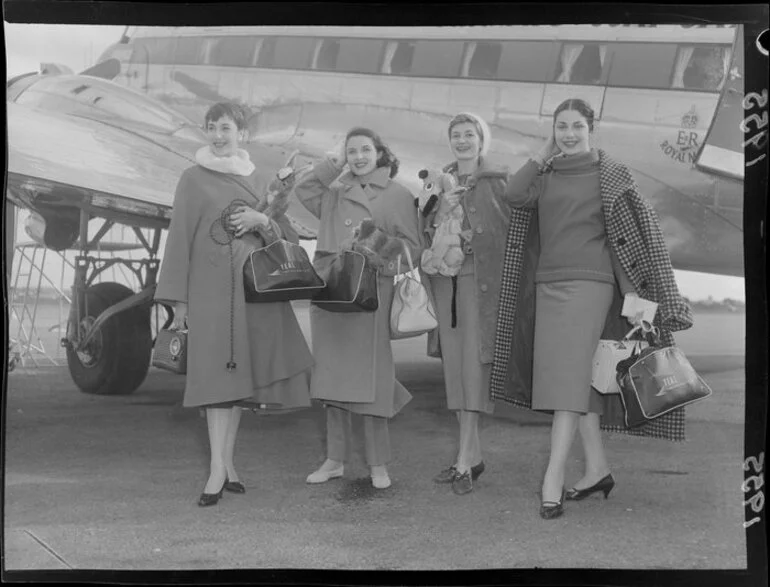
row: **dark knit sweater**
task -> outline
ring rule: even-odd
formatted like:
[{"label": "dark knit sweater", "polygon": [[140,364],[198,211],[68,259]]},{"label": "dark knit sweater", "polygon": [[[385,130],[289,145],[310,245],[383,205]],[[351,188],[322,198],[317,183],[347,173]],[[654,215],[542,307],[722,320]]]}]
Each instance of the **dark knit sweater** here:
[{"label": "dark knit sweater", "polygon": [[612,260],[607,242],[599,185],[598,153],[593,151],[568,157],[556,157],[553,161],[551,170],[540,177],[536,162],[530,161],[508,180],[507,195],[512,204],[538,208],[539,228],[541,249],[535,280],[539,282],[550,282],[579,279],[615,283]]}]

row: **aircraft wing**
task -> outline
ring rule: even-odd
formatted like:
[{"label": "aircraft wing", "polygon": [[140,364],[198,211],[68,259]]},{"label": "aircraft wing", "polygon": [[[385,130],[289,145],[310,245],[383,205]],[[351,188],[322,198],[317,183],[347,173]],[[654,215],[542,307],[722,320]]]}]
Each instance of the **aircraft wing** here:
[{"label": "aircraft wing", "polygon": [[[42,212],[49,217],[71,214],[79,208],[88,209],[92,214],[143,227],[166,226],[170,217],[175,188],[182,171],[194,164],[193,153],[201,144],[139,131],[103,121],[51,112],[7,102],[8,136],[8,197],[18,205]],[[258,146],[259,157],[253,161],[270,178],[280,166],[285,153],[275,148]],[[314,228],[294,220],[294,224],[302,238],[315,238]],[[304,217],[298,203],[293,206]]]}]

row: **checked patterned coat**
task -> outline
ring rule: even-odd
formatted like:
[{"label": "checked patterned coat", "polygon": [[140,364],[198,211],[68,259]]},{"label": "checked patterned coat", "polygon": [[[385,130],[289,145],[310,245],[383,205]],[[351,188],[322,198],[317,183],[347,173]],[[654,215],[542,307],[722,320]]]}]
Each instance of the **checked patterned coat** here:
[{"label": "checked patterned coat", "polygon": [[[657,302],[659,306],[654,322],[660,329],[663,344],[674,345],[672,332],[689,328],[693,323],[691,309],[678,291],[670,259],[656,214],[639,192],[628,168],[599,150],[600,188],[608,242],[640,297]],[[491,396],[520,407],[531,408],[531,371],[534,325],[531,295],[534,279],[534,265],[526,262],[524,251],[528,233],[532,232],[526,222],[512,223],[508,231],[502,277],[503,284],[498,312],[494,357],[490,386]],[[678,441],[685,440],[684,407],[676,410],[640,427],[629,429],[625,427],[623,407],[619,396],[605,394],[603,401],[602,429]],[[618,340],[629,330],[629,324],[619,315],[623,303],[617,288],[601,338]],[[520,307],[522,300],[527,307],[526,312]]]}]

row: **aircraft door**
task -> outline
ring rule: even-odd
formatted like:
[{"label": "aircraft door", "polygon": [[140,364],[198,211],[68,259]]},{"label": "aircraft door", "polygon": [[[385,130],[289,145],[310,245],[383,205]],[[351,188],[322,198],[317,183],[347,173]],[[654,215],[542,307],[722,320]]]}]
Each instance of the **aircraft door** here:
[{"label": "aircraft door", "polygon": [[[743,120],[744,114],[744,102],[751,104],[749,97],[744,98],[743,65],[743,27],[739,25],[732,51],[733,56],[710,127],[695,160],[695,166],[703,171],[741,180],[744,180],[744,153],[743,134],[734,131],[738,128],[750,134],[752,128],[759,130],[767,126],[767,119],[753,121],[752,125],[746,125]],[[755,139],[767,140],[767,130],[762,133],[756,133]],[[762,99],[766,103],[767,95],[757,98],[756,106],[762,107]]]}]

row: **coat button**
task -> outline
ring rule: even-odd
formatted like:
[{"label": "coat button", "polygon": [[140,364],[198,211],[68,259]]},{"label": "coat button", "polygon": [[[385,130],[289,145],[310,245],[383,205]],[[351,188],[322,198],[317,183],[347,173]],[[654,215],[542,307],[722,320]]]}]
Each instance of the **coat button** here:
[{"label": "coat button", "polygon": [[626,244],[626,239],[623,237],[621,237],[617,239],[617,244],[620,246],[622,246]]},{"label": "coat button", "polygon": [[641,282],[640,285],[641,288],[646,290],[648,286],[648,282],[645,280]]},{"label": "coat button", "polygon": [[482,284],[480,287],[481,291],[483,292],[487,292],[488,288],[489,287],[485,284]]},{"label": "coat button", "polygon": [[478,234],[482,234],[483,232],[483,228],[480,226],[479,225],[476,229],[476,233]]},{"label": "coat button", "polygon": [[346,219],[344,222],[345,225],[347,226],[351,226],[352,224],[352,220],[350,219]]},{"label": "coat button", "polygon": [[388,267],[389,269],[393,269],[395,266],[394,261],[393,263],[392,261],[388,263]]}]

